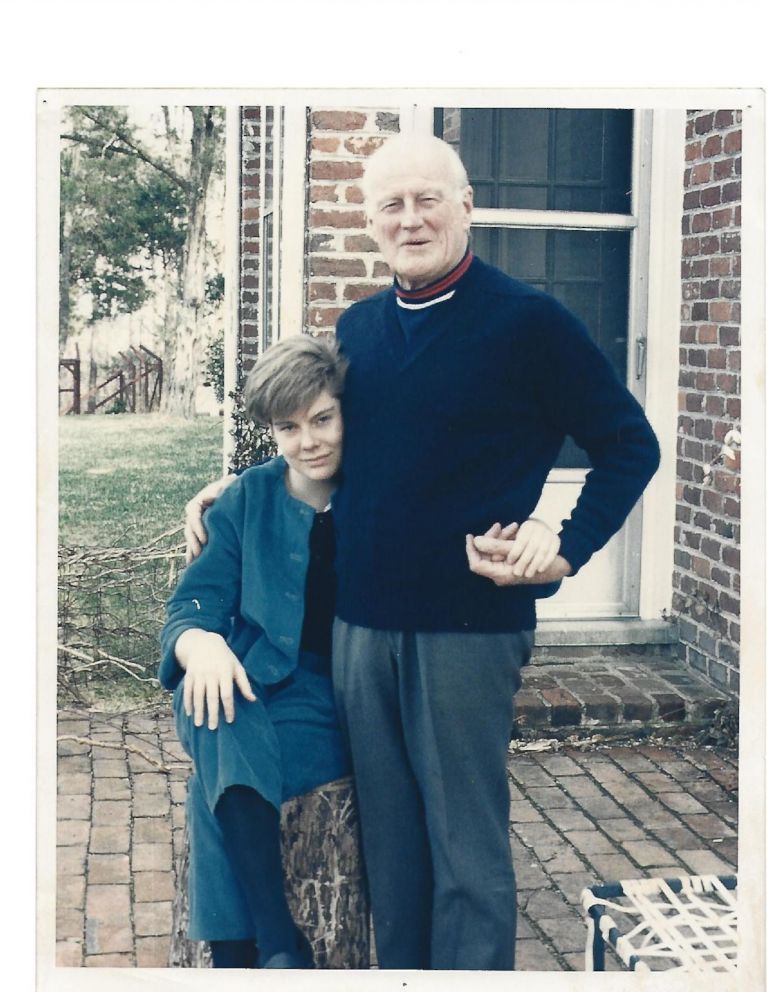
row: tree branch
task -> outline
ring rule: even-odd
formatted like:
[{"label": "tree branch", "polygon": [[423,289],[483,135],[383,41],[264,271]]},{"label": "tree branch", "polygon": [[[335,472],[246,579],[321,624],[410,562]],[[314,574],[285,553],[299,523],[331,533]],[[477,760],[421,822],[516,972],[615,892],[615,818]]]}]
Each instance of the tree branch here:
[{"label": "tree branch", "polygon": [[169,773],[172,768],[187,767],[182,763],[175,763],[171,765],[166,765],[151,756],[141,749],[127,743],[117,743],[73,735],[58,735],[57,742],[69,741],[89,746],[129,752],[137,755],[162,772]]},{"label": "tree branch", "polygon": [[[174,170],[158,159],[151,155],[135,142],[130,137],[124,130],[100,119],[98,115],[90,112],[84,107],[79,107],[80,113],[107,134],[112,134],[127,147],[111,146],[111,151],[135,156],[167,177],[186,193],[190,191],[190,184]],[[61,136],[70,140],[76,140],[94,147],[103,148],[105,142],[81,134],[67,135]]]}]

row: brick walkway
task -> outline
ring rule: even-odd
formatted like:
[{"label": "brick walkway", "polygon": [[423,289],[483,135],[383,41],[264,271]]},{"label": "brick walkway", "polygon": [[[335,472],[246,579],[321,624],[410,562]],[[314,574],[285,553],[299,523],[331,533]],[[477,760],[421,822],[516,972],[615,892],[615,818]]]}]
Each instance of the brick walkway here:
[{"label": "brick walkway", "polygon": [[[586,930],[580,913],[579,894],[584,885],[626,877],[731,872],[736,865],[737,765],[735,753],[673,744],[612,745],[589,750],[565,744],[556,751],[511,751],[509,765],[512,793],[511,839],[519,891],[518,969],[523,970],[582,970]],[[58,847],[57,964],[64,966],[165,967],[168,955],[175,864],[183,829],[183,805],[188,764],[175,738],[169,713],[107,717],[65,712],[60,714],[59,734],[96,740],[98,744],[59,741],[58,792]],[[163,763],[168,771],[158,770],[149,758]]]},{"label": "brick walkway", "polygon": [[[64,740],[58,744],[57,963],[62,965],[163,967],[167,965],[172,901],[175,884],[174,864],[182,838],[188,761],[176,739],[170,715],[113,717],[61,712],[59,719],[59,735],[81,737],[100,742],[95,746]],[[160,771],[152,760],[163,763],[170,771]]]}]

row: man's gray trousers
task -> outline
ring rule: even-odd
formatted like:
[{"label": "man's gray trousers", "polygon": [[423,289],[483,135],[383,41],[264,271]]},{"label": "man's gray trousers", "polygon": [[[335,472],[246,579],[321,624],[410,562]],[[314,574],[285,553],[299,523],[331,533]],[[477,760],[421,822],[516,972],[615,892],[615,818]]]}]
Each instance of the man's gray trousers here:
[{"label": "man's gray trousers", "polygon": [[505,763],[513,723],[513,697],[520,684],[520,668],[529,661],[533,633],[404,633],[355,627],[336,619],[334,628],[333,675],[340,721],[351,747],[379,965],[384,968],[513,970],[516,923],[516,889],[509,842],[509,794]]}]

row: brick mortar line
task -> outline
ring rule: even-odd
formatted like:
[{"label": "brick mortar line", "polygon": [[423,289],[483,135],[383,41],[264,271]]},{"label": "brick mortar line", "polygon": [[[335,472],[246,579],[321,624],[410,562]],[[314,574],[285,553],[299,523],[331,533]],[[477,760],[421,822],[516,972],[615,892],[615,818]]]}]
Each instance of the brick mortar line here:
[{"label": "brick mortar line", "polygon": [[[658,794],[652,792],[639,780],[634,777],[636,773],[624,768],[608,752],[607,756],[612,765],[618,769],[632,784],[643,790],[648,798],[661,804],[673,817],[679,821],[680,826],[690,831],[708,850],[711,846],[710,840],[701,836],[693,827],[688,825],[681,820],[679,814],[662,802]],[[668,843],[663,841],[651,826],[644,824],[625,806],[606,791],[605,787],[591,772],[587,767],[576,762],[581,770],[605,796],[615,802],[621,809],[626,811],[628,818],[645,833],[651,834],[655,843],[659,844],[664,850],[669,851]],[[616,845],[612,838],[604,832],[588,811],[581,807],[578,797],[571,795],[565,785],[560,786],[579,808],[580,812],[592,823],[595,829],[609,841],[612,845],[620,848],[621,853],[644,875],[645,867],[641,866],[621,844]],[[555,832],[566,837],[566,832],[557,827],[543,808],[538,806],[532,798],[526,795],[525,798],[548,823]],[[590,869],[599,877],[599,873],[587,854],[578,850],[577,855],[588,863]],[[721,816],[717,813],[704,801],[693,796],[706,810],[708,814],[716,816],[721,820]],[[720,788],[723,788],[710,774],[706,768],[702,768],[696,764],[689,762],[699,771],[704,771],[708,779]],[[538,768],[550,777],[553,783],[559,785],[559,780],[552,775],[545,767],[536,763]],[[646,756],[642,754],[657,770],[662,771],[662,767]],[[680,791],[685,792],[683,783],[677,782],[680,787]],[[561,776],[564,780],[573,776]],[[541,861],[541,866],[545,868],[545,863]],[[557,885],[552,878],[552,884]],[[669,852],[673,857],[674,851]]]},{"label": "brick mortar line", "polygon": [[[601,828],[588,811],[581,806],[579,797],[570,794],[565,785],[544,767],[536,762],[536,767],[550,777],[553,786],[558,786],[573,803],[581,814],[588,819],[596,831],[614,846],[619,846]],[[577,856],[586,862],[590,870],[594,873],[596,878],[601,878],[600,873],[589,859],[587,854],[576,849],[574,844],[567,840],[566,832],[557,826],[547,814],[546,810],[537,804],[533,798],[525,793],[525,799],[543,818],[554,832],[564,837],[570,847],[576,850]],[[581,772],[593,782],[606,798],[610,799],[623,809],[623,805],[615,800],[605,789],[603,785],[581,765],[577,764]],[[552,884],[557,888],[560,888],[545,868],[545,863],[537,854],[532,846],[525,843],[515,826],[514,831],[521,843],[533,852],[537,860],[548,876]],[[525,783],[520,786],[515,782],[519,790],[542,787],[540,786],[530,786]],[[627,858],[639,868],[633,858],[625,852]],[[561,780],[578,776],[561,776]],[[633,822],[641,826],[636,818],[632,817]],[[628,775],[625,770],[620,769],[624,775]],[[644,830],[649,829],[643,826]],[[544,788],[552,786],[542,786]],[[567,901],[563,893],[563,898]]]},{"label": "brick mortar line", "polygon": [[[130,875],[131,897],[131,922],[133,938],[133,949],[134,959],[138,962],[138,939],[161,939],[167,935],[157,934],[149,934],[138,936],[136,929],[135,911],[137,906],[136,879],[137,872],[133,868],[134,834],[137,819],[143,819],[135,815],[133,800],[136,794],[133,782],[133,773],[129,764],[129,774],[131,778],[131,810],[130,833]],[[143,731],[130,731],[126,726],[126,732],[139,738],[142,733],[154,735],[158,752],[162,755],[164,751],[159,726],[159,716],[155,713],[151,718],[154,724],[153,730]],[[176,862],[174,854],[173,831],[173,819],[169,812],[167,816],[167,822],[171,852],[171,872],[175,890],[176,876]],[[165,793],[167,797],[170,811],[173,806],[170,790],[170,774],[165,772]],[[156,901],[152,900],[144,905],[154,905]],[[176,763],[174,758],[170,764]]]},{"label": "brick mortar line", "polygon": [[[682,187],[686,193],[700,190],[711,189],[742,182],[742,175],[734,172],[728,176],[716,177],[712,175],[709,179],[695,182],[690,181]],[[723,153],[715,157],[692,160],[688,161],[686,168],[691,171],[699,166],[709,164],[713,166],[720,162],[742,162],[742,158]],[[736,205],[742,205],[742,198],[733,199],[721,203],[685,209],[684,214],[690,214],[694,211],[701,213],[711,213],[717,209],[723,209]]]},{"label": "brick mortar line", "polygon": [[[704,452],[704,458],[702,459],[692,455],[686,455],[678,456],[678,460],[695,467],[702,469],[704,465],[712,462],[712,457],[718,454],[718,450],[721,446],[721,442],[710,442],[704,442],[711,445],[715,450],[709,453],[713,456],[706,459]],[[732,537],[726,537],[715,530],[708,531],[704,530],[703,535],[709,535],[716,534],[717,539],[731,542],[737,540]],[[682,479],[683,482],[696,486],[705,491],[702,480],[690,479]],[[691,521],[683,528],[688,532],[693,531],[700,526]],[[735,493],[726,492],[726,496],[736,497]],[[709,512],[704,508],[698,512]],[[714,466],[715,471],[719,466]]]},{"label": "brick mortar line", "polygon": [[[128,919],[131,937],[131,948],[130,952],[116,951],[89,951],[87,938],[88,904],[88,894],[92,884],[102,884],[90,882],[89,861],[92,853],[90,849],[93,825],[92,813],[89,828],[89,839],[84,872],[84,920],[83,967],[91,959],[113,954],[123,955],[127,953],[130,957],[132,967],[136,967],[135,927],[134,912],[135,896],[132,866],[133,832],[133,802],[134,786],[128,751],[123,749],[123,754],[126,765],[126,778],[130,792],[130,814],[128,828],[129,833],[128,840],[129,874],[128,888],[129,898],[129,910]],[[93,731],[101,724],[119,733],[123,746],[125,742],[125,727],[127,718],[124,714],[118,715],[109,714],[101,721],[97,715],[90,715],[88,720],[89,728],[89,736],[93,737]],[[96,775],[93,766],[94,759],[93,748],[99,744],[94,744],[89,749],[89,758],[91,766],[92,796],[92,812],[96,801],[95,796]],[[119,726],[115,726],[114,720],[119,720]]]},{"label": "brick mortar line", "polygon": [[[724,423],[729,422],[736,423],[740,422],[740,417],[707,413],[703,411],[692,411],[685,409],[677,411],[680,416],[690,419],[693,423],[702,422]],[[676,439],[684,441],[691,440],[703,444],[722,444],[714,438],[698,438],[686,432],[679,432]],[[681,387],[690,395],[696,395],[697,391],[690,387]],[[694,461],[695,455],[677,454],[677,457],[681,457]],[[728,374],[736,374],[734,371]]]},{"label": "brick mortar line", "polygon": [[[596,881],[603,876],[591,861],[586,853],[581,851],[567,838],[567,833],[556,825],[547,814],[546,810],[537,804],[526,791],[539,786],[529,786],[523,782],[521,786],[514,780],[515,787],[522,792],[525,799],[541,816],[543,820],[558,836],[563,837],[569,848],[573,850],[578,858],[586,864]],[[596,832],[613,846],[618,847],[620,852],[641,872],[642,870],[621,844],[616,844],[611,837],[604,832],[588,811],[581,806],[578,797],[572,796],[546,768],[536,762],[536,767],[550,777],[554,785],[559,787],[574,804],[579,813],[591,823]],[[550,885],[557,892],[568,907],[572,906],[564,891],[552,876],[546,867],[546,863],[537,853],[532,845],[525,842],[515,823],[511,828],[519,843],[531,853],[544,872]],[[544,943],[550,943],[551,939],[546,935],[532,918],[525,912],[526,919],[539,934]],[[605,791],[601,783],[592,777],[584,767],[579,764],[582,772],[588,776],[607,798],[613,799]],[[554,947],[555,956],[562,957]],[[585,919],[581,915],[582,921],[586,927]],[[567,964],[567,970],[574,970]],[[578,907],[572,907],[576,912]],[[625,776],[626,771],[621,769]],[[623,810],[623,805],[618,803]]]},{"label": "brick mortar line", "polygon": [[[696,722],[701,722],[701,718],[694,719],[688,716],[688,704],[695,708],[699,701],[692,697],[686,696],[681,688],[665,679],[663,675],[654,669],[651,675],[665,683],[662,688],[645,689],[640,685],[627,681],[623,688],[636,691],[652,705],[652,715],[649,721],[628,721],[625,717],[625,703],[621,696],[607,687],[600,686],[595,682],[595,693],[602,695],[607,695],[616,703],[621,723],[618,725],[629,728],[635,723],[643,724],[654,721],[662,721],[663,726],[677,725],[681,727],[686,727]],[[685,720],[665,721],[660,714],[660,704],[656,698],[656,694],[666,694],[676,696],[684,703]],[[566,682],[553,687],[563,689],[576,699],[581,708],[581,718],[585,717],[586,699],[574,688]],[[537,686],[523,684],[523,688],[540,696],[550,718],[553,705],[542,694],[544,689]],[[602,724],[587,722],[571,726],[597,731]],[[616,677],[624,677],[620,673]]]},{"label": "brick mortar line", "polygon": [[[537,921],[533,916],[529,915],[526,909],[518,909],[519,915],[523,915],[527,923],[533,931],[542,945],[546,948],[563,968],[564,971],[574,971],[564,957],[564,952],[560,952],[554,944],[552,939],[539,925]],[[563,898],[568,906],[570,905],[563,894]],[[521,939],[528,939],[516,937],[518,942]],[[584,928],[586,927],[585,919],[583,920]],[[559,889],[554,882],[555,889]],[[516,839],[521,841],[521,837]],[[541,861],[539,860],[536,855],[536,860]]]},{"label": "brick mortar line", "polygon": [[[717,756],[718,760],[728,765],[732,771],[738,774],[739,770],[739,765],[737,760],[731,760],[725,751],[721,751]],[[723,788],[717,781],[715,777],[711,775],[708,765],[694,761],[690,756],[687,760],[693,767],[705,773],[716,784]]]},{"label": "brick mortar line", "polygon": [[[83,870],[83,898],[82,921],[80,936],[81,949],[81,966],[85,961],[87,954],[87,928],[88,864],[93,826],[93,807],[95,800],[95,777],[93,769],[93,762],[92,747],[88,747],[85,753],[89,762],[90,776],[90,789],[89,793],[90,807],[90,814],[88,821],[87,837]],[[61,850],[61,846],[57,844],[56,851],[56,908],[58,912],[60,899],[60,890],[58,868],[59,854]],[[88,728],[87,735],[91,737],[92,725],[90,714],[85,714],[84,718]],[[55,937],[57,946],[59,942],[58,931],[58,920],[56,920],[56,932]],[[58,815],[59,794],[57,789],[57,828],[60,821]],[[57,766],[61,756],[57,752]],[[57,725],[61,718],[57,717]],[[71,938],[65,938],[66,942]]]},{"label": "brick mortar line", "polygon": [[[136,790],[134,773],[129,758],[129,752],[125,751],[125,756],[130,794],[129,839],[128,857],[129,863],[129,911],[128,916],[131,935],[131,956],[133,967],[136,967],[137,960],[136,945],[136,929],[135,910],[136,902],[134,860],[133,854],[134,846],[134,798]],[[124,744],[127,730],[127,717],[123,715],[121,721],[122,738]]]},{"label": "brick mortar line", "polygon": [[[689,524],[684,526],[683,533],[700,535],[702,537],[711,537],[717,540],[725,547],[729,547],[740,548],[740,541],[733,537],[726,537],[720,534],[715,530],[702,529],[701,526],[691,521]],[[733,572],[738,573],[739,570],[722,563],[723,569]],[[696,461],[695,464],[701,464]]]},{"label": "brick mortar line", "polygon": [[[723,572],[731,576],[739,574],[739,570],[727,565],[723,560],[711,558],[706,552],[701,549],[682,543],[685,534],[699,536],[699,532],[691,526],[681,533],[679,543],[679,550],[685,553],[697,555],[699,557],[704,557]],[[727,539],[722,543],[717,534],[717,540],[719,540],[723,548],[728,548],[739,549],[739,543],[733,539]],[[712,537],[717,533],[714,531],[703,531],[703,537]],[[675,563],[680,570],[685,570],[690,571],[689,567],[682,564]]]},{"label": "brick mortar line", "polygon": [[[693,217],[697,214],[712,215],[715,211],[728,208],[743,207],[742,192],[739,196],[732,199],[722,200],[718,203],[709,205],[703,204],[683,209],[683,216]],[[731,177],[694,183],[684,186],[684,193],[702,192],[711,189],[719,188],[723,191],[725,186],[742,183],[742,178],[739,174]],[[729,226],[733,226],[737,234],[743,229],[741,224],[735,223],[722,228],[715,228],[717,232],[727,232]],[[698,236],[708,232],[697,232],[686,236]]]},{"label": "brick mortar line", "polygon": [[[636,785],[644,791],[651,799],[656,800],[672,815],[678,820],[681,815],[669,807],[659,798],[660,794],[653,793],[639,780],[634,777],[636,773],[623,768],[617,760],[608,754],[608,759],[613,764]],[[631,819],[643,829],[653,835],[655,841],[668,851],[668,844],[661,839],[652,826],[642,824],[637,817],[631,815]],[[711,849],[711,842],[709,838],[705,838],[691,826],[680,820],[680,825],[691,832],[707,849]],[[726,791],[710,774],[708,769],[689,761],[686,755],[683,751],[683,759],[690,764],[700,772],[704,772],[708,781],[713,782],[717,787]],[[715,816],[719,819],[724,819],[717,813],[703,800],[689,792],[689,794],[706,809],[707,814]],[[645,754],[641,755],[659,771],[663,773],[663,768]],[[683,782],[679,782],[672,776],[668,776],[680,786],[680,791],[688,795]],[[587,769],[586,773],[590,775]]]},{"label": "brick mortar line", "polygon": [[[717,276],[710,276],[688,277],[683,285],[683,290],[702,286],[712,282],[729,283],[742,283],[741,277]],[[742,303],[740,296],[725,296],[721,292],[711,297],[690,296],[682,301],[686,303],[704,302],[709,303]],[[708,320],[691,320],[686,325],[696,328],[701,325],[729,326],[734,321]],[[699,344],[699,347],[716,346],[713,342]]]},{"label": "brick mortar line", "polygon": [[[541,859],[532,846],[526,843],[519,833],[514,822],[510,820],[509,831],[521,845],[533,855],[535,860],[544,872],[551,887],[548,891],[552,890],[560,896],[568,908],[572,906],[561,888],[552,877],[545,867],[545,862]],[[528,913],[526,909],[522,909],[520,912],[546,948],[553,954],[560,964],[565,964],[565,970],[572,970],[564,957],[564,952],[560,952],[553,943],[552,939],[538,924],[536,919]],[[523,792],[524,799],[532,805],[534,809],[545,817],[545,813],[536,805],[532,799]],[[559,835],[563,835],[561,831],[549,821],[547,822]],[[514,780],[514,784],[518,791],[523,790]],[[575,912],[578,912],[577,907],[572,907]],[[581,919],[586,927],[585,919]],[[507,779],[512,777],[507,773]]]}]

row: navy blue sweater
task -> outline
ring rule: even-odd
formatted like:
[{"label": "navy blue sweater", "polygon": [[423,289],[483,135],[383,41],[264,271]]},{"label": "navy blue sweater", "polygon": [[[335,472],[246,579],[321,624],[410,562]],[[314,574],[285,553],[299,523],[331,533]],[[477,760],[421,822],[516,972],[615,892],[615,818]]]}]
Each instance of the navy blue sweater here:
[{"label": "navy blue sweater", "polygon": [[421,346],[405,339],[393,288],[353,305],[338,322],[338,338],[350,361],[343,403],[345,422],[343,483],[333,501],[337,529],[338,615],[347,622],[374,628],[419,631],[513,631],[535,627],[535,599],[544,591],[536,586],[499,587],[469,571],[465,555],[465,534],[481,534],[494,523],[524,522],[534,510],[548,474],[568,433],[587,452],[592,466],[572,517],[562,525],[560,552],[576,572],[619,529],[659,464],[657,440],[642,410],[578,320],[551,297],[513,279],[476,258],[455,286],[454,297],[432,307],[439,327],[424,335]]}]

